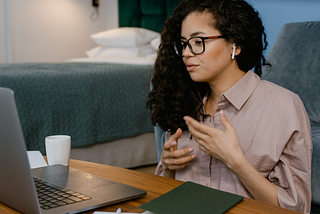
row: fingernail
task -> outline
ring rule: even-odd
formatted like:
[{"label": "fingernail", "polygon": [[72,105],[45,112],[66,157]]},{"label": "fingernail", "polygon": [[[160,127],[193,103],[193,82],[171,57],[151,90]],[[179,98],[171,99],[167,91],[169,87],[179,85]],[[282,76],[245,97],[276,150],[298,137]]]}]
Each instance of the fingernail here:
[{"label": "fingernail", "polygon": [[186,116],[182,118],[184,119],[186,124],[188,124],[188,119]]},{"label": "fingernail", "polygon": [[224,111],[221,109],[220,112],[220,117],[225,117]]},{"label": "fingernail", "polygon": [[189,148],[189,152],[193,152],[194,150],[194,148]]},{"label": "fingernail", "polygon": [[176,141],[172,141],[172,146],[175,146],[176,145]]},{"label": "fingernail", "polygon": [[192,157],[193,160],[196,156],[196,154],[193,154]]}]

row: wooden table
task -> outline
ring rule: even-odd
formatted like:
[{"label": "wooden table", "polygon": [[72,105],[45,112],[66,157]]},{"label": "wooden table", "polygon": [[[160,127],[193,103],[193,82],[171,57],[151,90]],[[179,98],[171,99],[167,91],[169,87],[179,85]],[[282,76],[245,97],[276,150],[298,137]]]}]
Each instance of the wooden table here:
[{"label": "wooden table", "polygon": [[[163,194],[182,184],[184,182],[172,179],[149,174],[142,172],[100,164],[76,160],[70,160],[70,167],[85,171],[92,174],[128,185],[147,191],[147,195],[141,198],[98,209],[95,211],[108,211],[115,212],[120,207],[122,212],[141,213],[145,211],[137,207],[149,201],[154,199]],[[274,206],[270,204],[263,202],[247,198],[244,198],[244,200],[232,208],[226,213],[231,214],[240,214],[247,213],[264,214],[268,213],[272,214],[279,213],[283,214],[298,213],[290,210]],[[18,212],[0,203],[0,213],[9,214],[18,213]],[[94,213],[92,211],[84,213]]]}]

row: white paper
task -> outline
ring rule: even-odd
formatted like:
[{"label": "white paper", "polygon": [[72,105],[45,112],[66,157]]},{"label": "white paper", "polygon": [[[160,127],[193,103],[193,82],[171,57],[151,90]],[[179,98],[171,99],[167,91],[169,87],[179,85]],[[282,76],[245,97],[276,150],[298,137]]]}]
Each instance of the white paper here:
[{"label": "white paper", "polygon": [[29,161],[30,167],[31,169],[41,167],[47,166],[47,164],[41,153],[38,151],[27,151],[27,153]]},{"label": "white paper", "polygon": [[[106,212],[100,211],[96,211],[92,214],[117,214],[117,212]],[[146,211],[141,214],[156,214],[149,211]],[[133,213],[121,212],[121,214],[140,214],[138,213]]]},{"label": "white paper", "polygon": [[[92,214],[116,214],[116,212],[106,212],[100,211],[96,211]],[[148,211],[146,211],[141,214],[155,214],[155,213]],[[139,214],[137,213],[131,213],[121,212],[121,214]]]}]

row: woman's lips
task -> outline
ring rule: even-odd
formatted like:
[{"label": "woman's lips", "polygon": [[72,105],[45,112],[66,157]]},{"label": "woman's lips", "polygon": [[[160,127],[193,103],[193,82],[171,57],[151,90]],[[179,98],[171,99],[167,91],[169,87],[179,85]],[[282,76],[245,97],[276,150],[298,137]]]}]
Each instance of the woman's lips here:
[{"label": "woman's lips", "polygon": [[190,63],[189,63],[187,64],[186,65],[187,69],[189,72],[194,70],[194,69],[198,67],[198,65]]}]

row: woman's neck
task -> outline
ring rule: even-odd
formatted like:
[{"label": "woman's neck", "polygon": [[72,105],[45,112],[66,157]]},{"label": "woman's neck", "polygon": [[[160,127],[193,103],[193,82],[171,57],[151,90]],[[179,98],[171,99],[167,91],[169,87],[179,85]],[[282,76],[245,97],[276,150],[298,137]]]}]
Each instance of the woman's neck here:
[{"label": "woman's neck", "polygon": [[218,105],[218,101],[221,95],[225,93],[227,91],[241,79],[246,73],[243,71],[239,69],[238,69],[233,72],[230,72],[223,76],[220,80],[213,84],[211,83],[212,84],[209,83],[211,90],[209,94],[208,95],[206,105],[206,113],[210,113],[213,117]]},{"label": "woman's neck", "polygon": [[224,93],[227,91],[241,79],[246,73],[243,71],[239,69],[237,69],[232,72],[225,73],[223,76],[220,76],[219,80],[217,80],[211,83],[209,83],[211,89],[208,99],[218,102],[219,97]]}]

